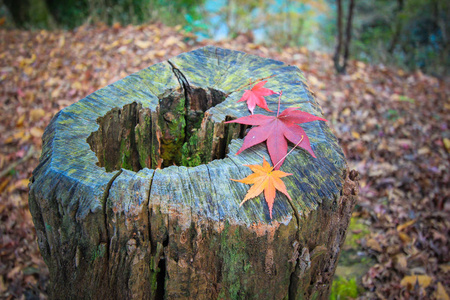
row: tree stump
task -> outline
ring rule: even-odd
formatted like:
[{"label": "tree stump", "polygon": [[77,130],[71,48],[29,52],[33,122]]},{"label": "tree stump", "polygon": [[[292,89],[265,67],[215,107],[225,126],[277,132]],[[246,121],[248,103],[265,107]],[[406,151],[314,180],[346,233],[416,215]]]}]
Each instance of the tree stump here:
[{"label": "tree stump", "polygon": [[[293,200],[293,207],[282,193],[277,193],[271,219],[263,195],[239,206],[250,186],[229,180],[243,178],[252,172],[243,164],[262,164],[261,156],[269,157],[265,145],[261,144],[236,155],[247,129],[244,125],[223,123],[249,114],[245,103],[237,103],[250,79],[254,83],[267,77],[266,87],[283,92],[281,109],[300,106],[302,110],[321,116],[321,110],[307,86],[303,75],[297,67],[247,54],[209,46],[176,57],[133,74],[92,94],[59,112],[47,127],[44,135],[42,156],[31,180],[29,200],[41,252],[50,271],[49,295],[54,299],[324,299],[329,293],[333,275],[357,193],[356,172],[349,172],[342,150],[325,122],[318,121],[301,125],[308,135],[317,158],[312,158],[304,149],[295,149],[287,158],[281,169],[294,175],[283,179]],[[266,97],[270,109],[277,111],[278,95]],[[256,113],[269,114],[258,107]]]}]

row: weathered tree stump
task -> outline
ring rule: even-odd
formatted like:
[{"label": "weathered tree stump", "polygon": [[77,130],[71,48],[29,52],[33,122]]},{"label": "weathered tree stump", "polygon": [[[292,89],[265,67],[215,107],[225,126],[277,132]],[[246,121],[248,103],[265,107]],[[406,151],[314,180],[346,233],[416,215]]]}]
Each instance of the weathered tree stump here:
[{"label": "weathered tree stump", "polygon": [[[50,271],[50,297],[55,299],[322,299],[327,296],[356,196],[357,184],[354,173],[348,171],[343,152],[325,122],[313,122],[302,125],[309,136],[317,160],[301,149],[295,149],[287,158],[281,169],[294,175],[284,178],[295,209],[283,194],[277,192],[271,220],[263,195],[239,206],[250,186],[229,179],[243,178],[252,172],[243,164],[262,164],[261,156],[269,157],[264,143],[235,156],[247,128],[239,124],[223,124],[228,120],[249,115],[245,104],[236,102],[243,94],[242,85],[268,77],[266,87],[283,91],[281,110],[294,106],[316,115],[321,115],[320,109],[306,85],[304,77],[297,67],[247,54],[213,47],[205,47],[142,70],[100,90],[59,112],[46,129],[43,140],[43,154],[31,180],[29,203],[37,231],[39,247]],[[279,98],[275,95],[267,97],[269,108],[276,111]],[[269,113],[258,108],[256,113]]]}]

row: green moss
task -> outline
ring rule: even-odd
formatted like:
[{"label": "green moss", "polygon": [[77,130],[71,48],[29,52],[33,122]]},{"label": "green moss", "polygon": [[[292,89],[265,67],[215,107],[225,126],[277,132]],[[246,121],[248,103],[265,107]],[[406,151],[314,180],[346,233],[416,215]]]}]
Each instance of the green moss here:
[{"label": "green moss", "polygon": [[345,247],[357,248],[359,245],[358,241],[362,238],[366,236],[370,233],[368,225],[364,224],[362,220],[356,218],[352,218],[348,229],[346,238],[345,243]]},{"label": "green moss", "polygon": [[[178,164],[181,160],[181,149],[185,141],[185,135],[186,121],[185,117],[186,111],[185,104],[186,100],[185,97],[181,97],[171,96],[173,100],[170,107],[163,110],[162,108],[158,119],[161,130],[163,134],[161,138],[161,157],[163,160],[163,166],[169,166],[174,164]],[[172,120],[168,121],[164,119],[164,115],[170,112],[174,117]]]},{"label": "green moss", "polygon": [[150,276],[150,283],[152,292],[155,293],[157,289],[157,276],[160,271],[160,268],[158,268],[156,263],[155,262],[155,258],[152,256],[151,255],[150,262],[150,271],[151,269]]},{"label": "green moss", "polygon": [[151,115],[144,115],[144,124],[139,124],[135,130],[135,134],[137,142],[137,151],[139,155],[139,163],[142,168],[146,167],[150,168],[153,166],[147,164],[148,158],[153,156],[148,146],[151,144],[150,135],[152,126],[151,119]]},{"label": "green moss", "polygon": [[157,152],[156,148],[152,142],[151,151],[151,167],[155,169],[158,164],[157,156]]},{"label": "green moss", "polygon": [[91,261],[95,261],[96,259],[101,258],[105,255],[106,251],[106,244],[104,243],[102,243],[98,245],[97,248],[92,250]]},{"label": "green moss", "polygon": [[331,300],[348,299],[352,299],[358,297],[361,288],[357,285],[355,277],[349,280],[339,277],[333,281],[330,297]]},{"label": "green moss", "polygon": [[149,261],[150,271],[150,283],[153,296],[154,295],[157,289],[157,285],[158,275],[161,270],[158,266],[161,254],[162,254],[163,250],[163,245],[159,242],[158,241],[155,255],[150,257],[150,263]]},{"label": "green moss", "polygon": [[[355,291],[362,291],[361,279],[367,272],[376,262],[374,259],[366,255],[361,255],[361,247],[358,241],[366,236],[370,233],[368,225],[364,224],[362,220],[357,218],[352,218],[347,232],[347,236],[343,247],[340,254],[338,263],[335,274],[335,278],[333,284],[332,296],[334,292],[334,299],[346,299],[350,297],[354,297]],[[346,287],[347,284],[350,287]]]},{"label": "green moss", "polygon": [[[245,278],[251,278],[253,271],[250,264],[248,262],[249,260],[246,251],[246,245],[244,240],[241,236],[239,227],[232,231],[231,232],[229,222],[226,221],[224,229],[221,234],[221,249],[220,254],[223,261],[223,276],[222,289],[218,299],[241,299],[246,297],[242,293],[241,285],[245,283]],[[244,283],[240,281],[244,279]]]},{"label": "green moss", "polygon": [[181,157],[181,165],[189,167],[194,167],[206,162],[202,157],[201,149],[199,149],[198,144],[198,131],[196,130],[195,129],[187,142],[183,144],[181,151],[182,156]]},{"label": "green moss", "polygon": [[132,163],[132,156],[131,151],[129,145],[129,140],[127,139],[122,139],[120,145],[120,151],[121,157],[120,159],[121,163],[121,167],[126,169],[130,170],[134,169],[132,167],[131,161]]}]

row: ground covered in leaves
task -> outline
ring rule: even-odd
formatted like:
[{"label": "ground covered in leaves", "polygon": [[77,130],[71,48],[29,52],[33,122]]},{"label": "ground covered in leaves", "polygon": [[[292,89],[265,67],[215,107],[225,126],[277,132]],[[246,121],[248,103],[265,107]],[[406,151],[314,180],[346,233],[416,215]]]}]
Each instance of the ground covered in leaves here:
[{"label": "ground covered in leaves", "polygon": [[[349,63],[348,75],[335,75],[331,57],[326,54],[310,52],[305,48],[280,48],[256,45],[246,36],[240,36],[233,40],[217,42],[198,42],[176,29],[160,25],[128,26],[98,26],[84,26],[72,31],[12,31],[0,30],[0,146],[0,299],[45,299],[48,272],[39,252],[27,200],[28,180],[39,159],[43,131],[55,113],[99,88],[155,63],[207,44],[212,44],[279,60],[297,66],[304,71],[311,88],[323,109],[324,115],[338,137],[349,161],[350,166],[360,173],[360,198],[354,213],[351,227],[338,272],[341,277],[333,288],[333,293],[366,299],[432,298],[447,299],[450,292],[449,235],[450,211],[450,159],[450,79],[430,77],[419,72],[409,73],[389,67],[353,61]],[[342,291],[353,285],[356,290]]]}]

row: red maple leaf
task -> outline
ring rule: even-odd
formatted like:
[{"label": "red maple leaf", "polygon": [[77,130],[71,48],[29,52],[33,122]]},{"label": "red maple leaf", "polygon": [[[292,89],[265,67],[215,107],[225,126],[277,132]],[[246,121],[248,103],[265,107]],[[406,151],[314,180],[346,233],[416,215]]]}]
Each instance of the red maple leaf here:
[{"label": "red maple leaf", "polygon": [[267,148],[272,162],[275,166],[274,169],[279,169],[283,163],[287,152],[288,145],[287,140],[308,151],[314,158],[316,157],[310,145],[309,139],[302,127],[296,124],[305,123],[318,120],[327,121],[326,119],[321,118],[300,110],[297,108],[287,108],[280,115],[278,107],[277,116],[268,116],[257,114],[239,118],[225,123],[236,123],[257,126],[252,128],[245,137],[243,145],[236,154],[240,153],[244,150],[255,145],[266,141]]},{"label": "red maple leaf", "polygon": [[248,101],[247,102],[248,108],[252,115],[256,105],[268,111],[271,111],[268,107],[266,102],[264,98],[264,96],[268,96],[277,93],[272,90],[262,87],[268,82],[266,81],[262,81],[258,83],[250,90],[246,90],[241,98],[238,102]]}]

